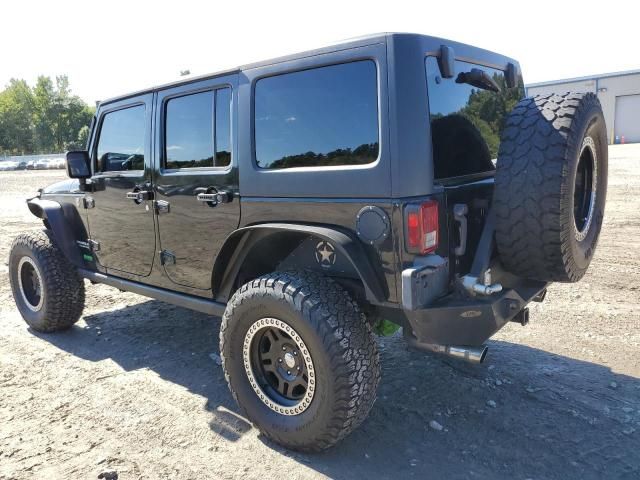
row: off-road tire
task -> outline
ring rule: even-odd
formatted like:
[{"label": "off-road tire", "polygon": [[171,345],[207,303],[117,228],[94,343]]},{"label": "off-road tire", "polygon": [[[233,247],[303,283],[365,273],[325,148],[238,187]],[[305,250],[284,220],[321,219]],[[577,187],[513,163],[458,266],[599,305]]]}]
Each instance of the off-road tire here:
[{"label": "off-road tire", "polygon": [[[50,232],[46,230],[26,234],[22,234],[15,238],[12,245],[9,258],[9,273],[11,286],[14,298],[19,311],[26,322],[33,330],[40,332],[51,332],[64,330],[69,328],[78,321],[83,311],[85,300],[84,282],[54,242]],[[19,267],[22,257],[28,257],[39,271],[42,284],[41,288],[42,302],[41,306],[36,312],[28,306],[24,297],[20,290]]]},{"label": "off-road tire", "polygon": [[[521,100],[507,118],[499,149],[495,182],[494,205],[496,217],[496,242],[501,262],[506,269],[519,276],[542,281],[576,282],[584,275],[593,256],[603,220],[607,183],[607,168],[608,162],[606,128],[600,103],[594,93],[568,93],[535,96]],[[582,155],[591,155],[591,151],[595,152],[593,183],[595,190],[592,211],[588,210],[590,220],[574,214],[574,206],[580,203],[574,199],[574,193],[581,188],[576,182],[580,162],[580,186],[589,175],[583,173]]]},{"label": "off-road tire", "polygon": [[[234,294],[223,316],[220,334],[220,349],[225,376],[232,394],[248,419],[267,437],[288,448],[308,452],[319,451],[332,446],[356,428],[367,416],[375,400],[379,377],[379,359],[375,340],[368,323],[358,306],[344,289],[330,278],[311,272],[274,272],[256,279],[244,285]],[[308,408],[298,415],[282,415],[269,408],[258,396],[250,384],[243,362],[243,343],[246,333],[254,321],[270,316],[285,322],[297,332],[307,346],[315,367],[316,387],[315,394]]]}]

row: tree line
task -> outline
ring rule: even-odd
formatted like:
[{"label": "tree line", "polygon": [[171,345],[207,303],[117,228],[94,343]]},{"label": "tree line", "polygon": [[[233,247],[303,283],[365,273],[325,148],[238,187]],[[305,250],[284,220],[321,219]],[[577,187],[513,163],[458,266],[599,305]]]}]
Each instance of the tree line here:
[{"label": "tree line", "polygon": [[63,75],[55,77],[55,81],[47,76],[39,76],[34,87],[30,87],[26,81],[21,79],[11,79],[9,83],[0,93],[0,155],[12,155],[58,153],[73,149],[84,148],[89,134],[89,127],[95,108],[88,105],[79,97],[71,93],[68,77]]},{"label": "tree line", "polygon": [[298,167],[321,166],[352,165],[357,165],[371,163],[377,159],[379,147],[378,142],[363,144],[354,149],[350,148],[341,148],[325,153],[318,153],[311,151],[305,153],[285,156],[264,166],[271,169],[277,169]]},{"label": "tree line", "polygon": [[520,81],[518,88],[508,88],[504,75],[493,74],[493,81],[501,88],[498,92],[476,89],[472,89],[466,105],[459,113],[468,118],[480,132],[487,143],[490,153],[490,158],[497,158],[500,139],[508,114],[524,96],[524,89]]}]

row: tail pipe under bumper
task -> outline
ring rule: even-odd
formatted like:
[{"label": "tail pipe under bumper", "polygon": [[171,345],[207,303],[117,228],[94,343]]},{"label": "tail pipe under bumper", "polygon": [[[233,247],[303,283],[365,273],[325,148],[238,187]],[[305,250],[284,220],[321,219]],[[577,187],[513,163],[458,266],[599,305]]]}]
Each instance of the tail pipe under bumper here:
[{"label": "tail pipe under bumper", "polygon": [[434,300],[429,306],[412,310],[404,309],[405,322],[403,326],[404,335],[409,345],[415,348],[442,354],[480,364],[484,360],[487,349],[485,342],[508,322],[513,320],[525,325],[528,319],[526,305],[546,287],[547,283],[516,279],[512,288],[507,288],[488,296],[464,297],[454,294]]},{"label": "tail pipe under bumper", "polygon": [[470,363],[478,364],[483,363],[489,348],[485,345],[475,346],[445,345],[422,343],[418,342],[415,338],[410,337],[406,339],[409,345],[420,350],[433,352],[469,362]]}]

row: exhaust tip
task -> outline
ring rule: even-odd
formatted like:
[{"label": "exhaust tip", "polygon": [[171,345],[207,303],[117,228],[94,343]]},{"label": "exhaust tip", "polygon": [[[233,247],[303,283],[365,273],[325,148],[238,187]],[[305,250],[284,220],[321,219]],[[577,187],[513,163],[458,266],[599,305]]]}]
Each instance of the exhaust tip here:
[{"label": "exhaust tip", "polygon": [[488,348],[486,345],[474,346],[452,345],[446,345],[426,343],[422,343],[412,336],[407,336],[405,337],[410,347],[425,351],[434,352],[471,363],[478,364],[483,363],[488,352]]},{"label": "exhaust tip", "polygon": [[464,350],[464,355],[463,359],[471,363],[479,364],[483,363],[486,357],[488,351],[488,347],[484,345],[477,347],[456,347]]},{"label": "exhaust tip", "polygon": [[477,347],[467,346],[445,346],[440,352],[451,357],[460,359],[471,363],[478,364],[482,363],[487,355],[488,348],[485,344]]},{"label": "exhaust tip", "polygon": [[483,363],[485,359],[488,352],[488,347],[486,346],[482,346],[480,355],[478,363]]}]

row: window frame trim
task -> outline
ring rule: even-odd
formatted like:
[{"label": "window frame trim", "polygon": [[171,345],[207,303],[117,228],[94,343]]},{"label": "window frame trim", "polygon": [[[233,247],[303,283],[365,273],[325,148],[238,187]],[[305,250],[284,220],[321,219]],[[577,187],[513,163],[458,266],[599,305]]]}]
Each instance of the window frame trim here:
[{"label": "window frame trim", "polygon": [[[251,160],[253,168],[263,173],[304,172],[311,172],[325,170],[359,170],[377,167],[381,160],[383,149],[382,143],[383,137],[382,127],[381,96],[380,66],[379,61],[374,55],[366,55],[352,57],[339,61],[334,60],[302,67],[298,67],[264,74],[253,78],[251,83],[250,110]],[[259,166],[257,159],[256,138],[256,114],[255,109],[257,84],[263,79],[281,76],[329,67],[361,62],[366,61],[373,63],[375,71],[376,91],[376,112],[378,155],[374,161],[362,164],[348,165],[334,165],[308,166],[272,169]]]},{"label": "window frame trim", "polygon": [[[163,97],[159,107],[160,109],[160,123],[159,127],[160,135],[160,150],[158,158],[159,170],[161,174],[182,174],[190,172],[216,172],[225,173],[232,170],[234,157],[233,150],[233,84],[226,82],[212,86],[204,86],[190,90],[182,90],[173,94]],[[195,167],[166,168],[166,130],[167,106],[169,102],[174,99],[196,94],[208,92],[212,92],[212,123],[213,155],[212,157],[215,164],[215,158],[217,145],[216,130],[216,110],[217,104],[216,91],[226,88],[230,89],[229,116],[229,141],[231,158],[229,164],[225,166]]]},{"label": "window frame trim", "polygon": [[147,102],[135,99],[130,103],[122,105],[118,105],[100,112],[100,116],[97,124],[96,133],[91,152],[91,164],[92,176],[108,176],[112,174],[134,174],[139,175],[145,171],[148,159],[145,154],[143,169],[127,170],[109,170],[105,171],[96,169],[98,160],[97,153],[100,142],[104,120],[107,115],[115,112],[137,107],[142,106],[144,110],[143,125],[144,134],[143,139],[143,149],[146,149],[147,121]]}]

